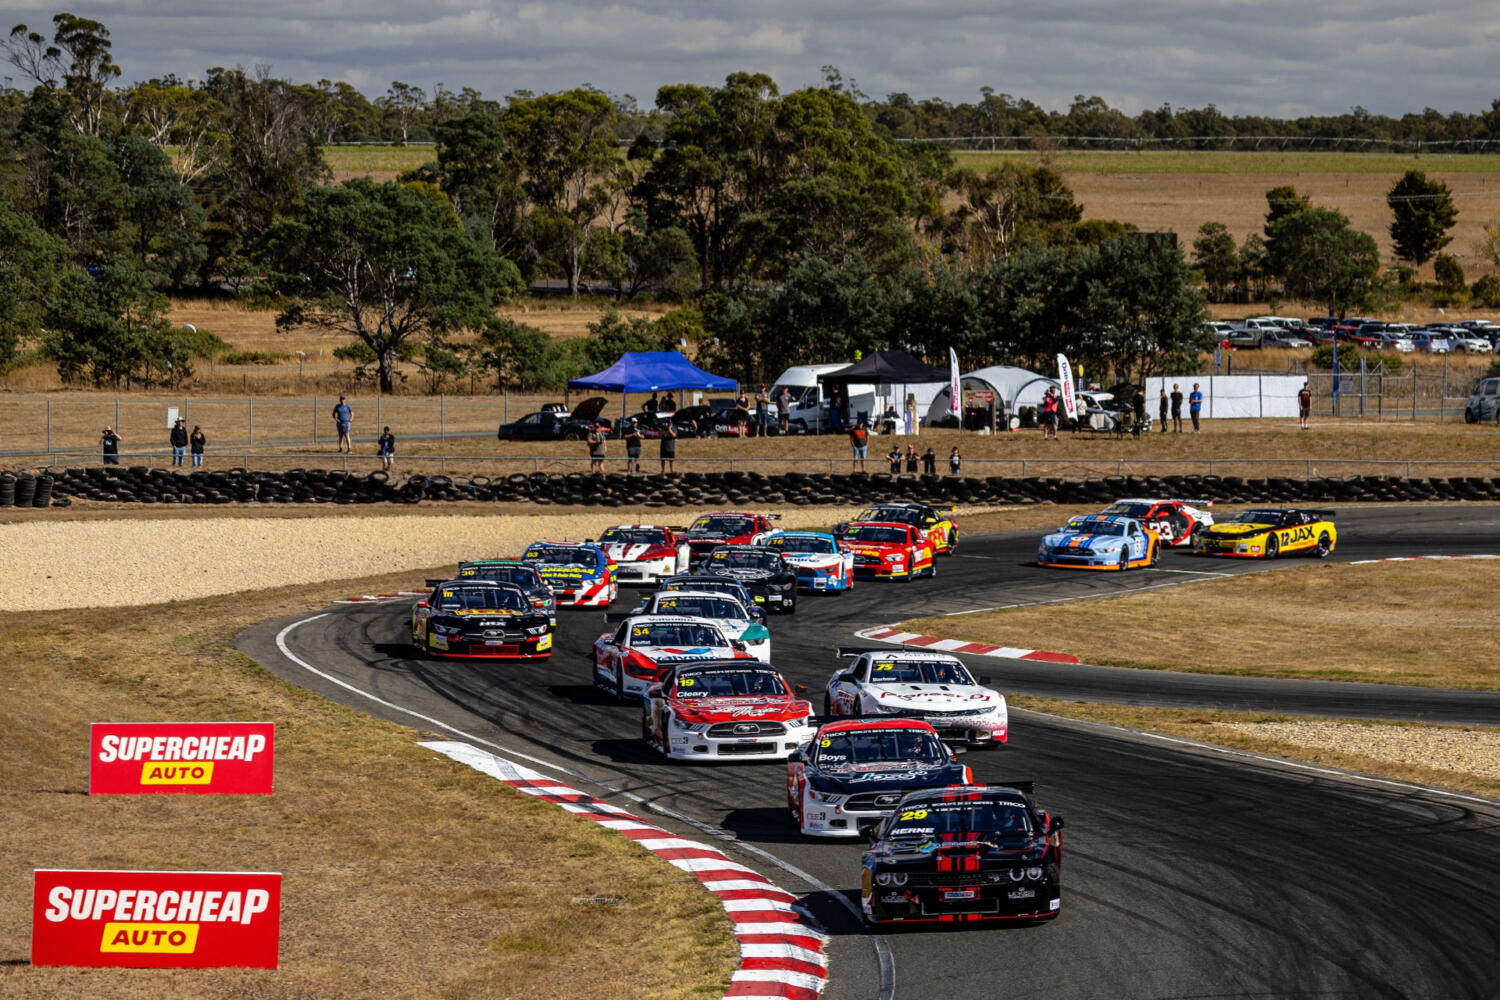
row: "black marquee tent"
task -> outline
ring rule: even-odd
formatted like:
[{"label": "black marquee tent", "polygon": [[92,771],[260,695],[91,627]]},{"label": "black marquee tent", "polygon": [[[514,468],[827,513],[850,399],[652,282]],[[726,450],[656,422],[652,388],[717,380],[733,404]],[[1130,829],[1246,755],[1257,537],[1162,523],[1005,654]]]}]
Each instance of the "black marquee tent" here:
[{"label": "black marquee tent", "polygon": [[950,372],[926,364],[899,350],[887,350],[876,352],[844,368],[817,377],[819,382],[832,385],[864,384],[869,385],[912,385],[935,382],[948,382]]}]

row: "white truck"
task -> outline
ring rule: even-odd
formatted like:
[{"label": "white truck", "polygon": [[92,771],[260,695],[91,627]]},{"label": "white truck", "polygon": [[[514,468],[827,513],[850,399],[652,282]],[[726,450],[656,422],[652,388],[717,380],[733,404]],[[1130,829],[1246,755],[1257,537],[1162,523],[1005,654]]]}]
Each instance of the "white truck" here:
[{"label": "white truck", "polygon": [[[772,400],[771,417],[776,418],[776,401],[783,387],[788,389],[790,401],[788,425],[790,433],[803,433],[826,432],[832,429],[828,404],[828,388],[818,383],[817,376],[844,369],[848,364],[827,364],[794,366],[787,369],[778,377],[770,390]],[[850,420],[856,420],[861,412],[866,413],[872,422],[877,419],[876,406],[876,386],[864,384],[850,384],[848,412]]]}]

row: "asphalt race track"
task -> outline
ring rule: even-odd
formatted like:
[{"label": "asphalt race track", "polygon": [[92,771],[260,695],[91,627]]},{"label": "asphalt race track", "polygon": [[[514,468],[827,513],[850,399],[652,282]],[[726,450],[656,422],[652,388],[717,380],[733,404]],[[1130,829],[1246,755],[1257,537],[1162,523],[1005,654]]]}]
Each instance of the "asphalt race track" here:
[{"label": "asphalt race track", "polygon": [[[804,898],[832,933],[829,998],[911,998],[1494,997],[1500,989],[1500,806],[1484,800],[1345,775],[1032,713],[1013,712],[1010,745],[965,756],[981,780],[1033,778],[1038,801],[1066,817],[1064,910],[1058,920],[1040,926],[972,926],[866,935],[833,893],[857,900],[859,844],[802,840],[788,822],[783,764],[667,764],[640,741],[640,711],[593,691],[587,657],[604,625],[599,610],[561,612],[557,653],[549,663],[474,665],[414,658],[408,639],[409,602],[336,606],[322,616],[265,623],[240,635],[239,646],[282,677],[353,706],[448,738],[453,729],[594,781],[664,811],[648,818],[692,837],[727,836],[730,852]],[[851,631],[914,616],[1075,598],[1265,569],[1268,564],[1166,554],[1159,569],[1104,575],[1043,570],[1031,565],[1037,533],[966,538],[932,582],[860,584],[850,594],[801,599],[795,616],[771,618],[778,667],[820,707],[836,641],[858,644]],[[1253,680],[973,658],[969,663],[1004,692],[1100,700],[1497,724],[1500,696],[1367,685]],[[1345,508],[1335,561],[1406,555],[1500,553],[1500,506]],[[388,703],[377,703],[325,678],[333,678]],[[637,592],[625,591],[615,607],[635,604]]]}]

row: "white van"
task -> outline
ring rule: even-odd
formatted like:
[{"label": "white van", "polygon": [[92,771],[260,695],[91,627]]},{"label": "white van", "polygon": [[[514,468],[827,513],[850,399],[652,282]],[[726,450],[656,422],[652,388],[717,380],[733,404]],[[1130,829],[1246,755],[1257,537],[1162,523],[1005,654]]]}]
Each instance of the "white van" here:
[{"label": "white van", "polygon": [[[791,366],[779,376],[769,391],[772,399],[771,415],[774,419],[777,412],[775,402],[784,386],[788,389],[790,398],[789,429],[792,433],[810,433],[830,430],[832,425],[829,418],[827,388],[817,381],[818,376],[841,370],[849,364],[834,364]],[[872,422],[876,419],[876,387],[866,384],[851,384],[848,411],[850,418],[857,420],[859,412],[866,413]]]}]

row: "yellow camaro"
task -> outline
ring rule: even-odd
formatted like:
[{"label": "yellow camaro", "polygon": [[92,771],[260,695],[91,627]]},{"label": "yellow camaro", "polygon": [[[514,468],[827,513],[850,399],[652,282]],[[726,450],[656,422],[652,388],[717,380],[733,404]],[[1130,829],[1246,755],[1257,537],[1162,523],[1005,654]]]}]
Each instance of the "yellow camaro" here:
[{"label": "yellow camaro", "polygon": [[1194,537],[1193,550],[1196,554],[1251,558],[1275,558],[1285,553],[1306,552],[1322,559],[1334,550],[1338,533],[1333,522],[1334,511],[1325,509],[1256,508],[1244,511],[1203,529]]}]

